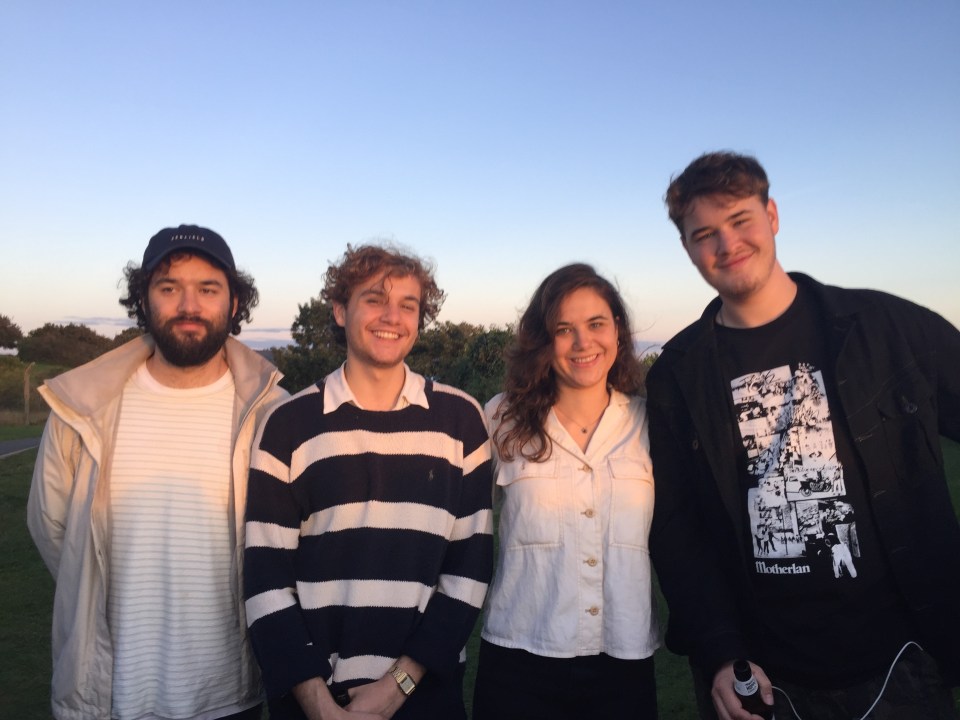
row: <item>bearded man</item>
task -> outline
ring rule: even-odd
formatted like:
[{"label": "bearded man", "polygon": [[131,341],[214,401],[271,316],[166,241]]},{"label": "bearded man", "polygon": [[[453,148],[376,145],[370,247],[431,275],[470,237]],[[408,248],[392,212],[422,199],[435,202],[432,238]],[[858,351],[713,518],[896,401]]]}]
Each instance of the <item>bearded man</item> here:
[{"label": "bearded man", "polygon": [[259,298],[252,278],[236,268],[231,250],[220,235],[202,227],[183,225],[162,230],[149,241],[141,266],[126,266],[127,294],[120,302],[147,333],[80,367],[47,381],[40,391],[51,408],[34,471],[28,506],[29,531],[56,582],[52,634],[53,656],[52,711],[57,720],[97,718],[257,719],[261,711],[260,679],[247,639],[240,577],[249,450],[260,413],[287,394],[277,386],[281,376],[275,367],[235,339]]}]

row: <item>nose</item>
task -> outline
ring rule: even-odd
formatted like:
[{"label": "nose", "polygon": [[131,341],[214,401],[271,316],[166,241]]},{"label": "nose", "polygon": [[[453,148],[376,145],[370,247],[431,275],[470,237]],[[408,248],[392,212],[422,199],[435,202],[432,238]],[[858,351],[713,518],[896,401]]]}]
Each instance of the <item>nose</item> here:
[{"label": "nose", "polygon": [[717,252],[722,255],[729,254],[738,245],[738,235],[733,229],[723,228],[718,230],[716,235],[717,239]]},{"label": "nose", "polygon": [[397,304],[390,302],[385,302],[382,307],[382,312],[381,317],[383,321],[394,324],[398,322],[400,313],[400,309]]},{"label": "nose", "polygon": [[184,314],[195,314],[199,309],[199,301],[197,292],[189,288],[185,288],[180,295],[180,301],[178,305],[178,310]]}]

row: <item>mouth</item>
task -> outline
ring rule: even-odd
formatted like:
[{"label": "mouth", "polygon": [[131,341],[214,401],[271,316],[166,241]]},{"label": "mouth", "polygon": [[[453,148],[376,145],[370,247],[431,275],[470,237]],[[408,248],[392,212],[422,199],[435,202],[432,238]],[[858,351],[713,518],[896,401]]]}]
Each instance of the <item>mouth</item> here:
[{"label": "mouth", "polygon": [[726,270],[735,269],[740,266],[750,258],[753,254],[747,253],[725,261],[717,265],[720,270]]},{"label": "mouth", "polygon": [[570,358],[570,362],[574,365],[588,365],[594,362],[600,357],[600,353],[596,353],[591,355],[577,358]]},{"label": "mouth", "polygon": [[203,320],[199,318],[178,318],[173,320],[169,324],[174,328],[189,332],[196,332],[207,329],[207,323]]},{"label": "mouth", "polygon": [[400,334],[395,332],[379,330],[377,331],[373,331],[373,335],[379,339],[388,340],[397,340],[400,338]]}]

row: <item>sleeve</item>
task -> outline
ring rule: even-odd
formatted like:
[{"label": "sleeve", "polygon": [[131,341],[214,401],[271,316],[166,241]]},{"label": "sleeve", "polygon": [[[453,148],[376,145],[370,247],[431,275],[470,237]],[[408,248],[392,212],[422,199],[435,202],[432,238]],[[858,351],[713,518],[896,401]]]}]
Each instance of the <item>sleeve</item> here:
[{"label": "sleeve", "polygon": [[483,416],[478,406],[472,403],[463,412],[463,420],[459,423],[463,452],[460,482],[459,506],[454,508],[455,518],[435,591],[429,601],[419,624],[404,646],[403,653],[425,666],[430,673],[448,677],[456,672],[461,654],[478,618],[492,574],[493,562],[492,517],[491,505],[492,487],[490,444]]},{"label": "sleeve", "polygon": [[936,339],[936,347],[938,411],[938,421],[940,434],[960,443],[960,331],[941,316],[932,313],[933,332]]},{"label": "sleeve", "polygon": [[723,569],[730,564],[721,562],[716,549],[721,539],[708,536],[710,524],[700,515],[699,506],[705,499],[696,497],[705,485],[697,482],[698,467],[693,449],[681,440],[678,428],[671,427],[670,396],[666,386],[671,380],[650,371],[647,406],[650,424],[650,447],[655,480],[655,506],[650,541],[651,554],[661,589],[668,605],[669,615],[666,643],[672,652],[690,656],[692,661],[711,675],[726,661],[749,655],[738,626],[738,614],[732,591]]},{"label": "sleeve", "polygon": [[51,574],[56,578],[59,566],[68,513],[69,500],[74,483],[81,441],[78,434],[54,413],[51,413],[45,426],[33,474],[27,505],[27,525],[32,538],[43,560]]},{"label": "sleeve", "polygon": [[244,582],[245,609],[253,648],[259,664],[268,696],[277,697],[290,691],[295,685],[315,677],[329,678],[331,671],[329,662],[330,650],[312,637],[303,618],[296,590],[296,559],[300,537],[301,507],[292,490],[291,459],[292,455],[289,406],[281,405],[268,415],[258,430],[251,453],[245,529]]}]

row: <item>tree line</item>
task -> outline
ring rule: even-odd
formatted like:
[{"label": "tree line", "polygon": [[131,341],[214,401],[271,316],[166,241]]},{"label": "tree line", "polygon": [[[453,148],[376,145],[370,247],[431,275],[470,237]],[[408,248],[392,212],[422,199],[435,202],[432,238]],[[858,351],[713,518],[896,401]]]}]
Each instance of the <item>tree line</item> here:
[{"label": "tree line", "polygon": [[[462,389],[482,402],[500,391],[504,370],[504,352],[513,335],[509,327],[485,327],[468,323],[438,322],[422,332],[406,362],[415,372]],[[57,373],[83,364],[139,335],[141,331],[135,327],[127,328],[112,340],[81,324],[46,324],[25,334],[8,316],[0,315],[0,347],[17,349],[17,357],[5,357],[0,364],[0,408],[15,409],[22,405],[23,372],[31,362],[38,366],[31,379],[34,386]],[[293,344],[262,351],[284,374],[283,387],[294,393],[322,378],[339,366],[345,360],[345,349],[336,342],[330,330],[332,308],[320,299],[314,298],[301,306],[291,328]],[[34,406],[39,407],[42,401],[36,396]]]},{"label": "tree line", "polygon": [[[406,361],[412,370],[432,379],[460,388],[482,403],[501,390],[505,368],[505,353],[513,338],[513,328],[509,326],[486,326],[445,321],[432,324],[423,331]],[[23,371],[29,363],[36,363],[40,369],[31,378],[34,385],[63,370],[79,366],[141,334],[137,327],[128,328],[110,339],[81,324],[46,324],[25,334],[8,316],[0,315],[0,347],[17,349],[18,357],[5,359],[0,365],[0,408],[14,409],[22,405]],[[296,392],[324,377],[345,360],[345,349],[335,341],[330,328],[332,306],[318,298],[313,298],[298,307],[298,313],[291,327],[292,345],[262,351],[284,374],[283,387],[292,392]],[[655,356],[644,357],[644,365],[649,366]]]},{"label": "tree line", "polygon": [[[504,370],[504,353],[513,336],[511,328],[494,326],[486,327],[463,322],[457,323],[447,321],[435,323],[422,332],[406,361],[412,370],[435,380],[460,388],[482,402],[500,391]],[[272,359],[285,376],[281,385],[292,392],[300,390],[336,369],[345,360],[345,349],[335,341],[330,328],[333,307],[320,299],[312,298],[309,302],[298,306],[298,313],[291,329],[294,345],[272,349]]]}]

